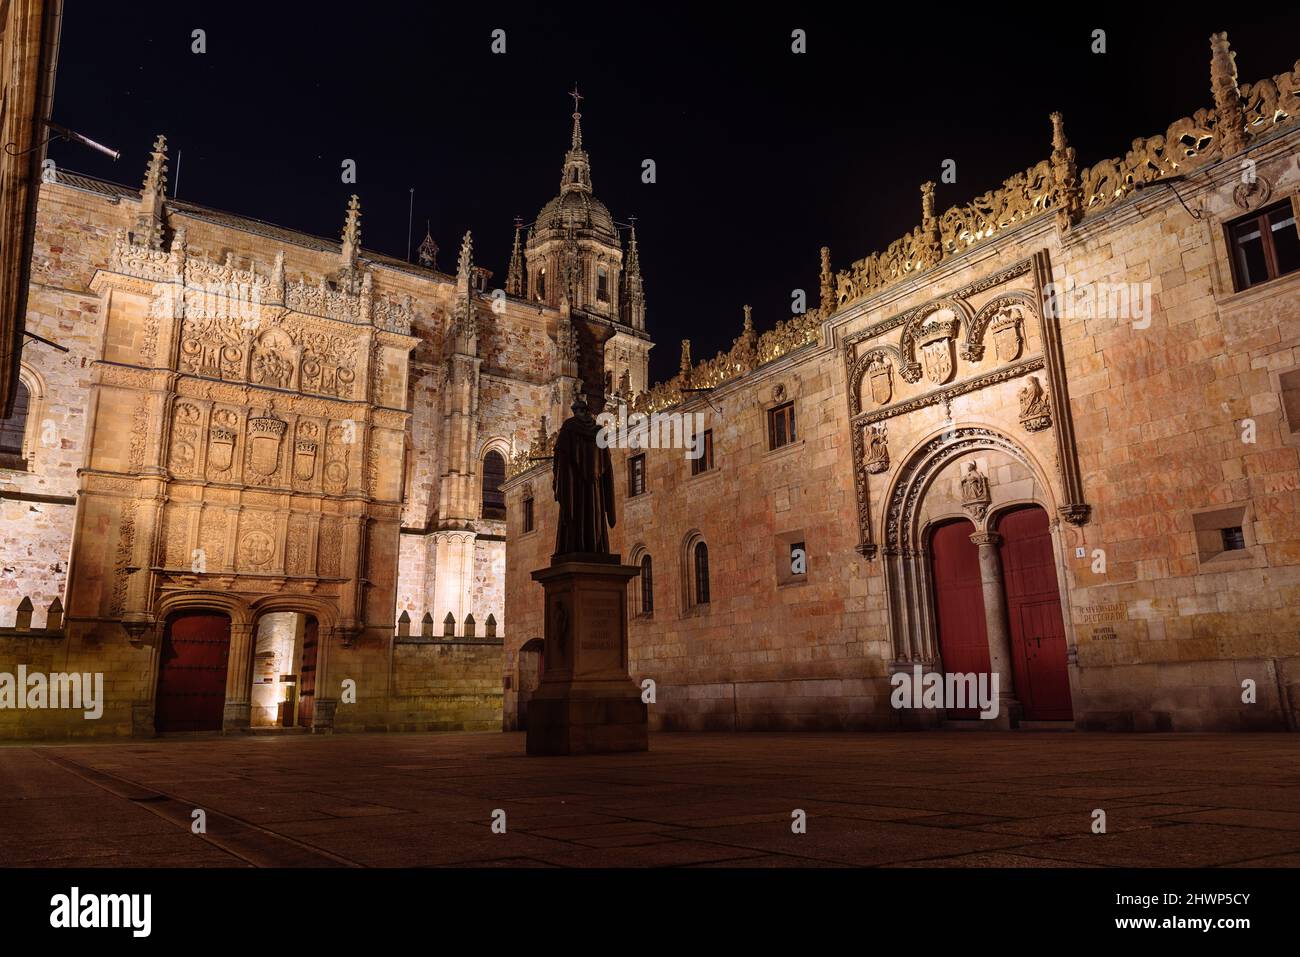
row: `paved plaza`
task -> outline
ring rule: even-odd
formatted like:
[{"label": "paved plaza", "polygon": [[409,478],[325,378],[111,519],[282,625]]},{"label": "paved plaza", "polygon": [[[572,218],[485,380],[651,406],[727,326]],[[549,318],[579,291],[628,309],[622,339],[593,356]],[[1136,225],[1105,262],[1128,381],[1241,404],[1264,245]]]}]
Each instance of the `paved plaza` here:
[{"label": "paved plaza", "polygon": [[[655,734],[648,753],[582,757],[527,758],[522,734],[245,735],[52,746],[0,745],[0,866],[474,866],[911,867],[1300,866],[1300,739],[1293,735],[1112,735],[1051,732],[930,732],[881,734]],[[1106,834],[1091,833],[1094,810],[1106,812]],[[205,811],[207,834],[191,833],[196,808]],[[792,832],[792,812],[806,812],[806,833]],[[505,834],[492,829],[497,810],[504,811]]]}]

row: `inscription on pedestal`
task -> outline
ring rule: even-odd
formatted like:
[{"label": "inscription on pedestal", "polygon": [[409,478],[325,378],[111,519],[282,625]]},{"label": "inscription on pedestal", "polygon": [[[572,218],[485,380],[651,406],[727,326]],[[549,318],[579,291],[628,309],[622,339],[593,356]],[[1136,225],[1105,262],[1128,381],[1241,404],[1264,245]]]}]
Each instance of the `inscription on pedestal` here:
[{"label": "inscription on pedestal", "polygon": [[622,603],[618,594],[610,593],[598,593],[590,596],[585,610],[581,640],[581,645],[584,650],[607,651],[619,649],[621,632],[619,627],[622,610]]}]

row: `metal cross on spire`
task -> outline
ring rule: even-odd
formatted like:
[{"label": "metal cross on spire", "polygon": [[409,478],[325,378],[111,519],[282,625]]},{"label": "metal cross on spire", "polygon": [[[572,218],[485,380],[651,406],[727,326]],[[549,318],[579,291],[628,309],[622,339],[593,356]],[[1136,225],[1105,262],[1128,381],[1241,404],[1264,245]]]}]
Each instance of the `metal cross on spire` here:
[{"label": "metal cross on spire", "polygon": [[574,100],[574,115],[580,115],[579,106],[579,102],[584,97],[579,93],[577,84],[575,81],[575,89],[569,94]]}]

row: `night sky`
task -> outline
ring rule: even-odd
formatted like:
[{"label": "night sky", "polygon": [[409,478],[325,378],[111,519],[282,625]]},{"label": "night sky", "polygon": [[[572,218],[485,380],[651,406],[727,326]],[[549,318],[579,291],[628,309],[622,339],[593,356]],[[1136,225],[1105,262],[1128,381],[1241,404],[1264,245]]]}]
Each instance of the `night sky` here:
[{"label": "night sky", "polygon": [[[892,241],[919,222],[921,181],[938,178],[944,158],[957,161],[957,183],[938,186],[937,210],[970,199],[1050,154],[1050,111],[1061,109],[1081,166],[1125,152],[1135,137],[1162,133],[1171,121],[1211,104],[1208,35],[1227,29],[1243,82],[1281,73],[1300,58],[1300,14],[1169,11],[1164,18],[1141,20],[1126,7],[1042,20],[1043,5],[973,20],[914,4],[914,28],[863,3],[855,21],[841,3],[821,14],[804,4],[773,11],[739,5],[734,19],[667,4],[539,7],[498,3],[110,3],[67,0],[53,119],[123,153],[118,163],[71,143],[54,143],[49,153],[60,166],[139,187],[153,136],[163,131],[171,144],[171,190],[181,198],[338,240],[348,195],[362,197],[364,247],[404,258],[411,187],[415,187],[413,250],[430,220],[442,270],[451,270],[464,229],[474,230],[476,259],[504,283],[515,214],[530,222],[558,188],[577,82],[595,191],[620,223],[637,216],[655,381],[676,371],[679,338],[692,337],[697,360],[729,346],[750,302],[760,332],[790,315],[791,289],[803,287],[815,307],[819,246],[829,245],[836,270]],[[794,28],[807,30],[808,53],[790,52]],[[491,31],[506,30],[506,55],[490,53]],[[357,185],[341,182],[342,160],[357,161]],[[1107,53],[1090,52],[1094,29],[1106,30]],[[643,159],[656,161],[657,183],[641,183]],[[190,52],[195,28],[206,30],[207,53]]]}]

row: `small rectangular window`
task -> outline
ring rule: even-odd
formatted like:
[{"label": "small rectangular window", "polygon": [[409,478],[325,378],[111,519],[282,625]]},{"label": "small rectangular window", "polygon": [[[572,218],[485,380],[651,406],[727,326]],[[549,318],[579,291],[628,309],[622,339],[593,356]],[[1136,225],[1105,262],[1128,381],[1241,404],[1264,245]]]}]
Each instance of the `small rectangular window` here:
[{"label": "small rectangular window", "polygon": [[645,453],[630,457],[628,461],[628,493],[630,497],[639,495],[645,492],[646,488],[645,471]]},{"label": "small rectangular window", "polygon": [[776,449],[792,443],[796,441],[796,433],[793,402],[788,402],[769,410],[768,415],[769,437],[769,449]]},{"label": "small rectangular window", "polygon": [[805,543],[801,541],[791,544],[790,549],[790,574],[794,576],[799,576],[806,575],[807,571],[807,556]]},{"label": "small rectangular window", "polygon": [[531,532],[534,528],[534,499],[530,497],[523,500],[523,533]]},{"label": "small rectangular window", "polygon": [[691,475],[694,476],[710,470],[714,467],[712,429],[705,431],[696,437],[700,453],[698,457],[691,459]]},{"label": "small rectangular window", "polygon": [[603,302],[607,302],[609,298],[608,272],[605,268],[601,267],[597,271],[597,299]]},{"label": "small rectangular window", "polygon": [[1231,222],[1226,226],[1236,290],[1240,291],[1300,270],[1300,234],[1291,201],[1285,200],[1251,215]]},{"label": "small rectangular window", "polygon": [[1244,537],[1243,528],[1239,526],[1221,528],[1223,547],[1224,551],[1242,550],[1246,548]]}]

